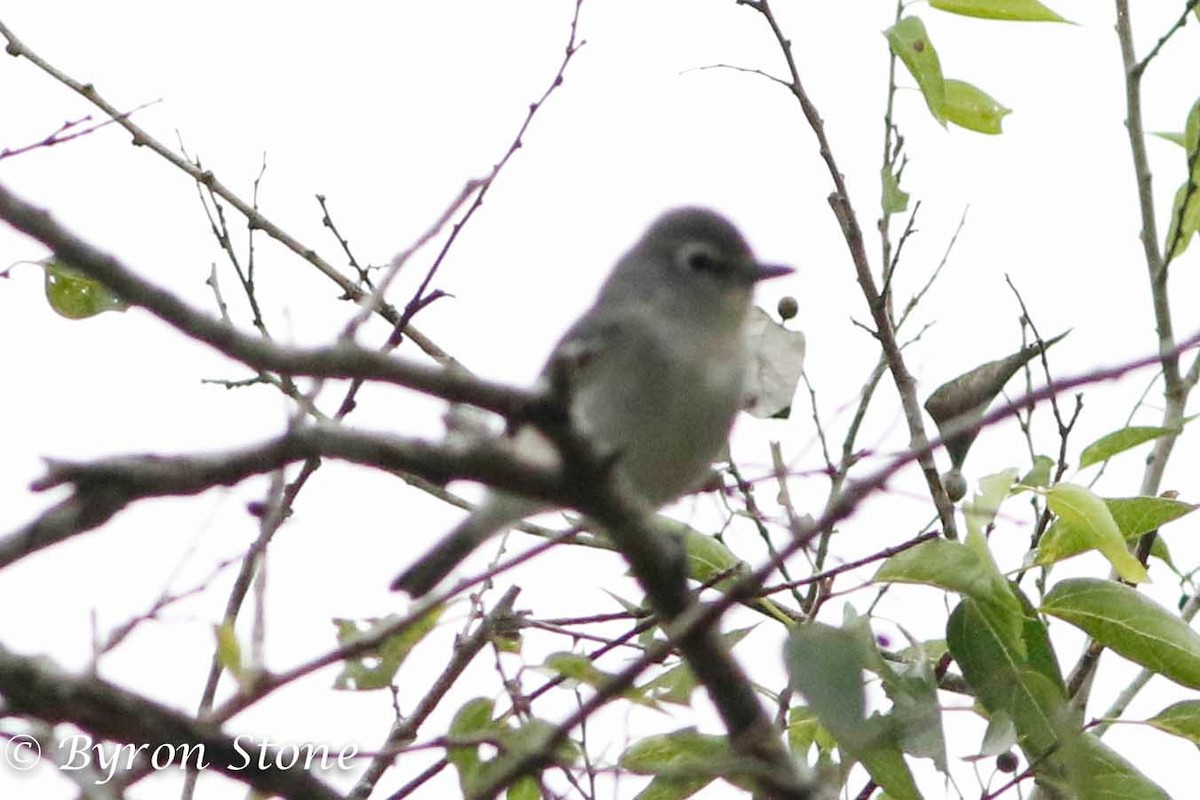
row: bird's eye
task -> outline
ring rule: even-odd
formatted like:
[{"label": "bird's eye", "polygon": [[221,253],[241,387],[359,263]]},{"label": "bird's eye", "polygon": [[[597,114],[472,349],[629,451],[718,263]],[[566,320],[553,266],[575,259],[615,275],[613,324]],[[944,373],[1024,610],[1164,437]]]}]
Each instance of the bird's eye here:
[{"label": "bird's eye", "polygon": [[708,245],[697,243],[690,243],[683,246],[679,252],[679,261],[690,270],[695,272],[718,273],[724,270],[724,262],[717,251]]}]

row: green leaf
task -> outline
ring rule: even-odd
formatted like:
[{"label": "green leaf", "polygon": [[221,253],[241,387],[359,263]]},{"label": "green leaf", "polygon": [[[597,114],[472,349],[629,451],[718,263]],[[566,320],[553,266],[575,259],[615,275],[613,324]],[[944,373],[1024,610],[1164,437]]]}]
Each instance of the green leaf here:
[{"label": "green leaf", "polygon": [[953,79],[944,79],[945,102],[942,108],[943,115],[946,120],[966,129],[986,134],[994,135],[1002,133],[1002,121],[1011,111],[986,93],[969,83]]},{"label": "green leaf", "polygon": [[622,767],[636,774],[656,774],[685,767],[712,777],[720,774],[707,768],[719,761],[731,762],[733,758],[726,738],[722,736],[701,734],[695,728],[689,727],[671,733],[646,737],[633,744],[620,755],[618,763]]},{"label": "green leaf", "polygon": [[1068,483],[1060,483],[1046,491],[1047,502],[1051,511],[1057,515],[1061,525],[1074,530],[1075,535],[1084,537],[1090,548],[1095,548],[1105,556],[1121,578],[1132,583],[1145,582],[1148,578],[1145,568],[1130,551],[1123,536],[1106,504],[1086,487]]},{"label": "green leaf", "polygon": [[967,596],[988,597],[992,595],[992,578],[986,564],[981,563],[978,554],[964,544],[943,539],[932,539],[887,558],[873,578],[873,582],[893,582],[926,584]]},{"label": "green leaf", "polygon": [[1152,132],[1152,135],[1176,144],[1186,149],[1186,140],[1184,132]]},{"label": "green leaf", "polygon": [[541,800],[541,794],[540,787],[537,780],[531,776],[525,775],[516,779],[506,792],[506,800]]},{"label": "green leaf", "polygon": [[990,557],[965,544],[939,539],[933,539],[888,558],[874,576],[874,581],[927,584],[974,599],[993,627],[1000,632],[1012,648],[1018,651],[1023,650],[1021,639],[1022,612],[1020,603]]},{"label": "green leaf", "polygon": [[660,776],[656,776],[646,787],[635,796],[633,800],[681,800],[690,797],[713,782],[712,778],[699,777],[691,778]]},{"label": "green leaf", "polygon": [[[637,689],[640,694],[651,698],[651,702],[667,702],[679,705],[690,705],[690,699],[698,685],[695,676],[686,662],[682,662],[667,670]],[[754,626],[732,630],[720,635],[726,647],[732,649],[754,628]]]},{"label": "green leaf", "polygon": [[876,783],[896,800],[921,800],[899,745],[896,719],[875,714],[866,719],[863,686],[863,671],[880,661],[864,621],[861,626],[853,620],[847,627],[841,629],[814,622],[794,628],[786,646],[785,659],[792,686],[808,700],[809,706],[843,751],[861,762]]},{"label": "green leaf", "polygon": [[[463,704],[452,720],[446,737],[451,741],[470,742],[447,746],[447,759],[457,770],[463,795],[472,796],[491,783],[514,762],[533,754],[546,754],[549,750],[549,743],[556,732],[555,726],[540,719],[528,719],[518,727],[494,719],[494,702],[486,698],[478,698]],[[570,766],[578,760],[579,750],[575,743],[567,739],[557,743],[550,754],[553,764]],[[480,746],[484,741],[494,744],[500,755],[485,761],[480,757]],[[526,790],[518,789],[519,796]]]},{"label": "green leaf", "polygon": [[725,546],[721,541],[712,536],[694,530],[686,526],[681,526],[688,563],[688,577],[700,583],[708,584],[719,575],[727,575],[714,585],[718,588],[726,587],[739,577],[749,571],[746,563]]},{"label": "green leaf", "polygon": [[245,666],[242,655],[240,644],[237,638],[232,620],[227,620],[218,626],[214,626],[214,631],[217,643],[217,660],[222,667],[228,670],[231,674],[240,684],[244,676]]},{"label": "green leaf", "polygon": [[868,663],[860,637],[856,633],[815,622],[797,627],[793,630],[786,645],[785,658],[792,686],[807,698],[810,707],[824,726],[842,746],[851,751],[864,748],[875,732],[868,730],[862,674]]},{"label": "green leaf", "polygon": [[[963,511],[969,535],[981,540],[984,535],[986,528],[991,524],[1004,500],[1010,496],[1018,472],[1014,467],[986,477],[980,480],[979,489],[970,502],[963,505]],[[986,543],[976,542],[972,546],[982,543],[985,548]]]},{"label": "green leaf", "polygon": [[905,17],[884,32],[892,52],[901,60],[916,81],[932,114],[939,123],[945,124],[942,111],[946,98],[944,80],[937,52],[929,39],[922,21],[917,17]]},{"label": "green leaf", "polygon": [[671,733],[647,737],[631,745],[619,758],[618,762],[621,767],[636,774],[655,775],[655,780],[636,797],[643,799],[671,800],[690,796],[719,777],[747,788],[751,785],[745,775],[746,767],[744,760],[733,754],[725,736],[700,734],[693,728],[685,728]]},{"label": "green leaf", "polygon": [[[1128,545],[1136,541],[1140,536],[1153,530],[1194,510],[1194,505],[1168,498],[1150,497],[1134,497],[1130,498],[1107,498],[1104,502]],[[1057,521],[1047,532],[1039,546],[1044,553],[1044,557],[1039,557],[1039,563],[1049,563],[1087,550],[1092,546],[1083,531],[1075,527],[1060,525]]]},{"label": "green leaf", "polygon": [[1080,578],[1061,581],[1043,599],[1041,611],[1074,625],[1120,655],[1179,684],[1192,688],[1200,688],[1200,636],[1175,614],[1132,588],[1114,581]]},{"label": "green leaf", "polygon": [[803,367],[806,349],[806,341],[803,332],[791,330],[773,319],[767,312],[755,306],[747,323],[746,332],[752,358],[747,378],[746,397],[752,401],[746,411],[757,418],[787,418]]},{"label": "green leaf", "polygon": [[[435,627],[443,611],[443,607],[437,607],[368,651],[346,659],[340,673],[335,679],[334,688],[340,690],[363,691],[390,687],[397,670],[415,646]],[[335,619],[338,645],[345,646],[394,625],[402,618],[398,615],[390,615],[385,618],[360,621],[345,619]]]},{"label": "green leaf", "polygon": [[900,750],[892,744],[884,741],[875,741],[867,750],[853,755],[859,760],[875,782],[884,790],[885,796],[891,800],[922,800],[922,796],[916,786],[910,770]]},{"label": "green leaf", "polygon": [[1067,22],[1068,21],[1036,0],[930,0],[930,5],[937,9],[966,16],[998,20]]},{"label": "green leaf", "polygon": [[1187,739],[1196,745],[1200,747],[1200,700],[1184,700],[1168,706],[1146,722],[1156,728],[1173,735]]},{"label": "green leaf", "polygon": [[[1057,665],[1050,669],[1015,649],[991,623],[977,602],[968,598],[963,600],[951,613],[947,629],[947,642],[967,681],[975,691],[977,699],[992,714],[1003,713],[1009,717],[1016,729],[1019,742],[1029,762],[1036,765],[1040,776],[1054,776],[1062,771],[1052,755],[1060,743],[1058,720],[1068,711],[1067,696],[1060,677],[1056,681]],[[1041,622],[1034,619],[1024,627],[1026,635],[1025,650],[1029,653],[1039,652],[1041,647],[1035,640],[1043,634],[1035,629]]]},{"label": "green leaf", "polygon": [[686,663],[681,663],[659,675],[642,687],[655,701],[685,706],[690,705],[691,697],[698,685],[694,675]]},{"label": "green leaf", "polygon": [[560,652],[548,655],[544,661],[545,667],[561,676],[577,683],[594,686],[612,677],[598,669],[588,657],[581,654],[566,652]]},{"label": "green leaf", "polygon": [[1170,800],[1169,795],[1147,778],[1129,762],[1094,736],[1086,734],[1064,738],[1061,759],[1070,774],[1072,786],[1079,798],[1119,798],[1123,800]]},{"label": "green leaf", "polygon": [[1174,249],[1170,254],[1172,258],[1177,258],[1186,250],[1192,238],[1200,229],[1200,191],[1193,191],[1190,181],[1185,181],[1178,189],[1174,198],[1170,222],[1165,242],[1167,248],[1174,242]]},{"label": "green leaf", "polygon": [[[1195,510],[1196,506],[1173,499],[1158,497],[1135,497],[1131,498],[1105,498],[1104,502],[1128,545],[1136,541],[1139,537]],[[1088,539],[1080,530],[1055,523],[1047,531],[1039,542],[1036,563],[1046,565],[1087,551],[1090,547]],[[1169,561],[1169,554],[1162,548],[1152,550],[1152,554]]]},{"label": "green leaf", "polygon": [[1044,455],[1037,455],[1034,459],[1034,463],[1030,470],[1018,481],[1022,486],[1034,488],[1044,488],[1049,486],[1055,463],[1054,459]]},{"label": "green leaf", "polygon": [[1176,193],[1174,200],[1170,223],[1165,241],[1168,248],[1175,244],[1170,257],[1177,257],[1185,251],[1192,238],[1200,229],[1200,191],[1197,187],[1200,183],[1200,158],[1195,157],[1200,145],[1200,100],[1197,100],[1190,109],[1185,126],[1184,141],[1187,163],[1191,165],[1191,172],[1189,180],[1185,180]]},{"label": "green leaf", "polygon": [[1178,145],[1185,150],[1187,149],[1187,138],[1182,132],[1168,131],[1152,131],[1150,136],[1156,136],[1160,139],[1165,139]]},{"label": "green leaf", "polygon": [[[1198,99],[1190,109],[1185,125],[1184,144],[1190,160],[1191,156],[1200,146],[1200,99]],[[1200,162],[1193,167],[1192,177],[1200,182]]]},{"label": "green leaf", "polygon": [[937,768],[944,773],[948,771],[946,751],[937,683],[934,673],[934,664],[923,654],[918,659],[902,663],[882,661],[882,669],[877,670],[882,679],[884,691],[893,704],[887,716],[893,722],[897,743],[903,752],[916,757],[931,759]]},{"label": "green leaf", "polygon": [[106,311],[125,311],[129,305],[102,283],[55,259],[49,258],[38,263],[43,267],[45,276],[44,283],[45,296],[52,309],[62,316],[74,320],[84,319]]},{"label": "green leaf", "polygon": [[[548,655],[543,664],[544,668],[573,682],[599,689],[613,680],[613,676],[597,668],[590,658],[581,654],[566,652],[559,652]],[[641,705],[657,708],[657,703],[647,697],[644,689],[632,687],[621,692],[621,696]]]},{"label": "green leaf", "polygon": [[881,170],[882,198],[882,207],[884,215],[888,216],[905,211],[908,206],[909,194],[901,190],[898,177],[893,170],[890,165],[885,165]]},{"label": "green leaf", "polygon": [[[541,754],[548,751],[549,744],[556,736],[557,730],[556,726],[542,719],[532,718],[515,727],[498,725],[497,737],[501,754],[489,764],[503,765],[533,754]],[[568,766],[573,764],[578,760],[580,753],[577,745],[569,739],[563,739],[554,745],[552,756],[553,763]]]},{"label": "green leaf", "polygon": [[809,708],[805,706],[796,706],[789,709],[786,733],[790,752],[796,758],[803,759],[811,746],[816,743],[823,729],[815,713]]},{"label": "green leaf", "polygon": [[1080,469],[1106,461],[1114,455],[1165,435],[1178,432],[1179,428],[1168,428],[1148,426],[1130,426],[1107,434],[1084,448],[1080,457]]},{"label": "green leaf", "polygon": [[[451,722],[447,734],[452,739],[481,738],[495,732],[497,726],[491,721],[495,703],[486,698],[477,698],[466,703],[459,708]],[[481,763],[478,745],[465,745],[447,748],[447,759],[458,771],[461,788],[467,793],[478,773]]]},{"label": "green leaf", "polygon": [[1017,744],[1017,732],[1012,720],[1006,711],[998,710],[989,715],[987,728],[980,746],[979,757],[986,758],[993,758],[1009,751]]}]

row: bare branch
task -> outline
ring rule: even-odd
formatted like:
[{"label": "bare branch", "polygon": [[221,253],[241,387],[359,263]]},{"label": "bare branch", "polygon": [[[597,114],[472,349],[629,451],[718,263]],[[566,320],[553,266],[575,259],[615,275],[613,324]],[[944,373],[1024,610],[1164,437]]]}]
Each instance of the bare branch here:
[{"label": "bare branch", "polygon": [[[129,692],[96,677],[75,677],[48,666],[44,660],[18,656],[0,644],[0,693],[5,697],[8,712],[27,715],[53,723],[71,723],[97,738],[140,745],[199,748],[188,751],[200,754],[207,766],[266,795],[280,795],[291,800],[339,800],[341,796],[302,768],[284,769],[277,767],[274,749],[232,739],[211,723],[199,722],[175,710]],[[251,763],[240,769],[247,753],[251,755]]]},{"label": "bare branch", "polygon": [[[7,41],[6,52],[11,55],[25,58],[51,77],[79,94],[102,110],[112,119],[132,135],[134,145],[146,147],[227,202],[245,216],[250,227],[261,230],[317,269],[338,285],[346,297],[359,302],[366,296],[361,288],[322,258],[312,249],[293,237],[219,181],[211,171],[203,170],[171,150],[133,122],[100,95],[93,84],[80,82],[55,67],[25,45],[7,26],[0,22],[0,33]],[[455,361],[431,340],[419,331],[410,328],[404,332],[419,347],[434,359],[444,364],[451,364]],[[401,315],[394,307],[385,304],[380,310],[381,315],[395,326],[401,319]]]},{"label": "bare branch", "polygon": [[[739,0],[739,4],[746,5],[758,11],[770,26],[786,62],[791,80],[790,88],[817,139],[820,155],[826,166],[834,186],[829,203],[840,226],[854,265],[857,279],[866,300],[875,324],[875,334],[878,338],[901,400],[909,430],[913,452],[925,452],[928,444],[922,413],[916,394],[916,381],[908,370],[896,337],[885,294],[880,291],[872,274],[864,244],[863,235],[851,202],[845,179],[835,160],[818,111],[802,84],[789,40],[780,27],[767,0]],[[939,516],[944,534],[949,538],[956,538],[956,527],[953,506],[943,487],[932,455],[919,456],[919,462]]]},{"label": "bare branch", "polygon": [[170,293],[136,275],[115,258],[74,235],[44,211],[24,201],[0,185],[0,218],[53,250],[57,256],[91,278],[98,280],[131,304],[141,306],[181,332],[256,370],[271,370],[287,374],[329,378],[363,378],[404,385],[455,402],[467,402],[508,416],[531,399],[529,394],[471,378],[462,370],[422,365],[345,343],[327,348],[300,349],[280,347],[263,338],[244,335],[227,324],[189,306]]}]

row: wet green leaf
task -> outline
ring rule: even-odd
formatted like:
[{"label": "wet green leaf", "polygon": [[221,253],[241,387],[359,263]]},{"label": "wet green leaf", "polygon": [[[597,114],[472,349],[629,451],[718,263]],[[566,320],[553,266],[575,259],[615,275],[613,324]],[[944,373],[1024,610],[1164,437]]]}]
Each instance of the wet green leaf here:
[{"label": "wet green leaf", "polygon": [[45,274],[45,295],[51,308],[63,317],[76,320],[87,318],[106,311],[125,311],[129,306],[103,284],[53,258],[40,262]]}]

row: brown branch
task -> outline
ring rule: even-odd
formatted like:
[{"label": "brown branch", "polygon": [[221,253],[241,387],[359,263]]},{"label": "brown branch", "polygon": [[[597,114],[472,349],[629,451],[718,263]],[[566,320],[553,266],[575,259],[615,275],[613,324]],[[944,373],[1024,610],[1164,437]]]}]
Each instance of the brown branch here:
[{"label": "brown branch", "polygon": [[501,598],[494,609],[484,617],[471,635],[457,642],[449,662],[422,697],[410,715],[396,721],[390,730],[383,746],[372,760],[348,796],[349,800],[366,800],[381,777],[391,765],[396,753],[404,749],[416,736],[418,729],[470,663],[497,634],[513,625],[513,605],[520,589],[512,586]]},{"label": "brown branch", "polygon": [[[340,795],[300,767],[286,770],[276,766],[276,751],[271,748],[232,739],[213,724],[196,721],[175,710],[129,692],[96,677],[75,677],[48,666],[44,659],[18,656],[0,645],[0,692],[7,703],[7,712],[26,715],[52,723],[70,723],[96,738],[148,746],[152,752],[156,747],[191,748],[188,752],[192,759],[202,758],[206,766],[250,787],[265,795],[279,795],[292,800],[340,800]],[[188,767],[194,769],[198,763],[185,757]],[[242,769],[247,753],[252,761]]]},{"label": "brown branch", "polygon": [[462,370],[412,363],[344,342],[333,347],[304,349],[280,347],[261,337],[245,335],[224,322],[195,309],[163,289],[139,277],[117,259],[74,235],[46,212],[21,199],[0,184],[0,217],[18,230],[42,242],[61,259],[106,286],[130,304],[143,307],[179,331],[256,370],[269,370],[287,374],[329,378],[361,378],[397,384],[439,396],[453,402],[467,402],[508,416],[531,399],[529,394],[472,378]]},{"label": "brown branch", "polygon": [[[11,55],[25,58],[46,74],[91,102],[132,135],[134,145],[146,147],[227,202],[246,218],[250,228],[261,230],[320,271],[341,289],[345,297],[358,302],[366,295],[359,286],[322,258],[312,249],[293,237],[222,183],[211,171],[203,169],[177,154],[137,125],[100,95],[93,84],[78,81],[58,69],[34,52],[0,21],[0,35],[7,39],[6,52]],[[434,359],[444,364],[454,363],[453,359],[425,335],[413,328],[405,332],[414,343]],[[400,321],[402,315],[388,303],[379,308],[381,316],[393,325]]]},{"label": "brown branch", "polygon": [[507,150],[488,175],[477,182],[473,203],[454,226],[406,308],[399,324],[389,339],[389,343],[398,342],[406,321],[412,317],[427,301],[427,290],[449,251],[465,226],[482,205],[489,190],[506,165],[523,145],[523,140],[538,112],[557,89],[563,84],[565,72],[575,54],[586,42],[578,39],[579,16],[583,0],[576,0],[570,24],[569,37],[564,49],[564,54],[555,74],[539,98],[530,104],[525,117]]},{"label": "brown branch", "polygon": [[486,482],[530,497],[563,500],[570,498],[559,472],[519,462],[496,442],[485,442],[470,450],[427,443],[416,439],[323,426],[297,427],[283,435],[249,447],[203,455],[181,456],[127,456],[86,463],[49,462],[47,474],[34,483],[33,488],[40,491],[69,483],[74,492],[28,524],[0,540],[0,568],[34,552],[101,525],[126,506],[141,499],[162,496],[194,495],[215,487],[233,485],[249,477],[275,470],[299,460],[330,457],[392,471],[401,470],[439,481],[462,478]]},{"label": "brown branch", "polygon": [[[753,596],[775,567],[775,558],[736,582],[723,597],[703,607],[690,602],[681,581],[672,580],[674,558],[667,544],[670,538],[647,532],[639,511],[608,490],[595,465],[569,463],[562,473],[525,465],[493,447],[484,446],[465,452],[400,438],[332,429],[302,428],[257,447],[214,456],[116,459],[89,465],[55,465],[39,487],[76,481],[76,495],[87,495],[94,486],[104,495],[125,499],[171,493],[189,493],[281,467],[285,462],[320,455],[337,457],[386,469],[447,474],[479,480],[512,491],[579,509],[610,532],[629,561],[670,634],[720,708],[735,748],[768,763],[784,764],[773,731],[746,678],[724,648],[714,625],[728,608]],[[888,483],[894,475],[922,454],[906,451],[864,480],[850,483],[815,523],[781,550],[776,559],[786,559],[800,550],[821,530],[830,528],[850,515],[862,500]],[[1009,417],[1013,411],[1079,386],[1112,379],[1159,362],[1156,355],[1054,382],[991,411],[973,424],[983,427]],[[1200,340],[1200,334],[1180,344],[1180,349],[1194,347]],[[926,455],[942,443],[937,439],[928,445]],[[952,437],[962,431],[951,429],[945,434]]]},{"label": "brown branch", "polygon": [[[14,148],[5,148],[0,151],[0,161],[38,149],[53,147],[90,134],[118,121],[111,117],[99,123],[80,128],[83,124],[92,121],[90,115],[77,120],[70,120],[62,124],[57,130],[35,142]],[[125,118],[134,113],[162,101],[156,100],[141,105],[128,112],[121,114],[119,118]]]},{"label": "brown branch", "polygon": [[[1166,404],[1161,427],[1178,428],[1182,419],[1186,402],[1186,390],[1181,376],[1167,288],[1168,272],[1159,249],[1151,174],[1146,150],[1141,105],[1141,73],[1135,56],[1128,0],[1116,0],[1117,32],[1124,70],[1126,95],[1126,125],[1137,184],[1137,190],[1142,226],[1140,234],[1148,274],[1164,379],[1164,397]],[[1146,495],[1157,494],[1166,465],[1177,438],[1177,434],[1168,434],[1156,440],[1147,464],[1139,494]]]},{"label": "brown branch", "polygon": [[[753,8],[764,17],[776,39],[787,64],[791,90],[818,142],[820,156],[825,163],[834,186],[829,202],[840,227],[854,265],[857,280],[862,290],[874,322],[874,333],[879,341],[902,403],[910,435],[912,452],[925,452],[928,444],[922,413],[916,394],[916,383],[903,358],[885,295],[876,285],[865,249],[863,235],[851,202],[845,179],[835,160],[818,111],[802,84],[789,40],[782,31],[767,0],[738,0],[739,4]],[[918,461],[934,502],[945,536],[956,539],[954,508],[943,487],[932,454],[919,456]]]}]

